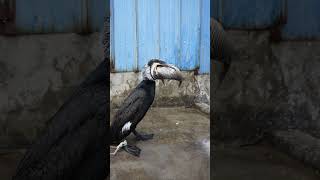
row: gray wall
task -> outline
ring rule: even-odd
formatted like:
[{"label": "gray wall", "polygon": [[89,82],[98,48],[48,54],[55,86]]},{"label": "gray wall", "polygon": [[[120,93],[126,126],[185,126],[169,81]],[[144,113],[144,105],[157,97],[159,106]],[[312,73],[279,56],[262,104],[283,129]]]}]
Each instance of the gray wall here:
[{"label": "gray wall", "polygon": [[30,143],[41,131],[49,119],[70,94],[75,85],[78,85],[91,70],[95,68],[102,59],[102,50],[99,44],[101,42],[99,32],[94,34],[83,36],[75,34],[62,34],[19,36],[8,37],[0,36],[0,115],[0,147],[12,147],[16,145],[22,145]]},{"label": "gray wall", "polygon": [[[154,101],[153,106],[185,106],[190,107],[195,105],[195,103],[203,103],[209,105],[210,99],[210,75],[196,75],[192,72],[183,71],[183,77],[185,78],[180,87],[178,86],[179,82],[170,80],[172,81],[165,80],[165,85],[160,81],[156,81],[156,96]],[[111,73],[111,85],[110,94],[111,104],[111,108],[117,108],[121,103],[138,84],[141,80],[140,73]]]},{"label": "gray wall", "polygon": [[[270,36],[269,32],[261,31],[237,31],[228,31],[228,35],[233,42],[239,53],[237,56],[233,57],[233,62],[225,80],[219,85],[217,80],[219,75],[218,71],[212,73],[213,85],[214,86],[212,98],[211,111],[213,118],[212,122],[214,128],[213,132],[217,139],[230,140],[253,141],[267,132],[271,132],[280,129],[284,130],[291,129],[299,129],[320,138],[320,100],[320,87],[319,83],[320,77],[320,42],[296,41],[286,41],[278,43],[274,43],[270,42]],[[218,68],[223,66],[216,62],[214,66]]]}]

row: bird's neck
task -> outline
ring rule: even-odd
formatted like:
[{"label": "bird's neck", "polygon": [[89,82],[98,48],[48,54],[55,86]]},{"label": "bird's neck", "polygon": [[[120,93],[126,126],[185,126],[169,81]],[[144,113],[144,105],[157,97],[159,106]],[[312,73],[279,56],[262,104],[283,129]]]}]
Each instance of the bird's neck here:
[{"label": "bird's neck", "polygon": [[142,88],[146,90],[146,92],[148,92],[152,94],[156,93],[155,92],[155,81],[149,80],[145,80],[141,81],[137,88]]}]

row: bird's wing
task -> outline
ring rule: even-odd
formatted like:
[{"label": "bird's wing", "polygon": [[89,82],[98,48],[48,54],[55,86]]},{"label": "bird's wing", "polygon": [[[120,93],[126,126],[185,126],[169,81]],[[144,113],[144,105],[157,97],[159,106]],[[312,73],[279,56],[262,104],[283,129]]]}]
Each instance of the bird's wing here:
[{"label": "bird's wing", "polygon": [[[48,177],[46,179],[65,173],[68,169],[73,168],[81,161],[85,152],[89,146],[89,144],[95,144],[99,127],[99,123],[104,122],[106,119],[99,119],[102,115],[96,112],[103,106],[95,92],[97,90],[92,88],[92,89],[73,97],[61,107],[52,119],[50,124],[47,129],[46,133],[26,152],[23,158],[20,162],[17,169],[15,179],[19,179],[25,177]],[[106,110],[106,102],[104,108],[104,113]],[[106,122],[102,126],[107,127]],[[106,99],[105,95],[101,97]]]},{"label": "bird's wing", "polygon": [[[147,111],[150,105],[148,105],[144,104],[144,99],[146,95],[146,92],[142,89],[137,88],[139,89],[136,89],[126,98],[114,117],[113,123],[112,124],[111,129],[113,133],[117,133],[121,132],[122,128],[130,121],[132,123],[131,127],[136,126],[138,122],[142,119],[144,115]],[[146,109],[145,106],[149,106]]]}]

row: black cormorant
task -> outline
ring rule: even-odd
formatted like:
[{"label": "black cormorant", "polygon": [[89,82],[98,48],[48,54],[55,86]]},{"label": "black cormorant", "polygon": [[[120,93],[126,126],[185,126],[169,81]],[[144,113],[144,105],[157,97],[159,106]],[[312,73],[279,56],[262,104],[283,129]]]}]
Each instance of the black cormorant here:
[{"label": "black cormorant", "polygon": [[[161,60],[153,59],[148,62],[143,69],[142,74],[143,79],[140,83],[130,94],[124,101],[119,109],[114,116],[113,121],[111,125],[110,130],[111,143],[117,145],[128,136],[131,132],[135,135],[138,140],[147,140],[153,138],[153,134],[141,134],[136,131],[136,127],[143,118],[153,102],[155,95],[155,80],[160,79],[160,80],[169,79],[176,80],[180,81],[180,85],[182,80],[182,76],[180,70],[176,67]],[[139,148],[133,145],[128,145],[122,147],[128,152],[136,156],[139,156],[140,152]]]},{"label": "black cormorant", "polygon": [[108,152],[106,148],[108,146],[107,139],[108,134],[107,113],[107,105],[108,101],[107,92],[109,88],[107,78],[107,62],[103,61],[94,72],[91,73],[88,78],[84,81],[73,95],[69,98],[52,118],[48,127],[45,132],[31,147],[25,154],[18,166],[13,180],[36,180],[40,179],[47,180],[93,179],[97,180],[101,179],[105,179],[108,170],[109,164],[107,164]]},{"label": "black cormorant", "polygon": [[103,43],[105,55],[103,62],[96,68],[76,90],[73,94],[62,106],[51,119],[44,133],[27,151],[19,163],[15,174],[12,179],[16,180],[104,180],[109,173],[109,151],[108,146],[109,124],[107,119],[109,116],[107,112],[109,109],[109,76],[108,72],[109,66],[109,21],[106,17]]}]

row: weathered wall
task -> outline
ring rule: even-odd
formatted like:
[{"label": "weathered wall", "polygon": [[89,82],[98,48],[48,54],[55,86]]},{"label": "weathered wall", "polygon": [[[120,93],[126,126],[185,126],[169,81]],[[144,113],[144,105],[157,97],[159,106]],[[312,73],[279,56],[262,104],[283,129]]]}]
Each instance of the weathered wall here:
[{"label": "weathered wall", "polygon": [[[154,101],[153,106],[193,106],[197,102],[202,103],[209,104],[210,100],[210,75],[196,75],[192,72],[183,71],[183,75],[185,79],[182,83],[180,88],[178,86],[179,82],[171,80],[172,81],[165,80],[165,85],[160,81],[156,81],[156,96]],[[125,73],[111,73],[110,79],[111,81],[110,97],[111,103],[111,108],[115,108],[120,106],[122,102],[137,85],[141,81],[141,77],[140,73],[130,72]]]},{"label": "weathered wall", "polygon": [[101,42],[99,32],[94,34],[83,36],[75,34],[40,35],[20,36],[8,37],[0,36],[0,114],[0,147],[28,144],[32,141],[43,128],[49,119],[70,94],[74,86],[79,84],[91,70],[95,68],[102,59],[102,52],[99,42]]},{"label": "weathered wall", "polygon": [[[295,42],[291,41],[276,43],[271,42],[269,32],[265,31],[228,31],[229,38],[233,41],[238,53],[233,59],[231,66],[222,84],[218,84],[219,71],[212,74],[213,83],[212,107],[211,111],[213,119],[212,124],[214,134],[217,139],[231,140],[252,141],[264,134],[264,133],[280,129],[299,129],[314,135],[320,137],[320,119],[319,115],[320,101],[320,88],[319,84],[320,72],[320,42]],[[221,67],[219,63],[213,69]]]},{"label": "weathered wall", "polygon": [[282,73],[284,86],[288,94],[286,104],[289,108],[288,113],[291,115],[289,119],[290,128],[295,128],[300,129],[320,138],[320,87],[319,83],[320,77],[320,42],[292,42],[286,43],[276,44],[272,46],[272,52],[280,61],[280,69]]}]

